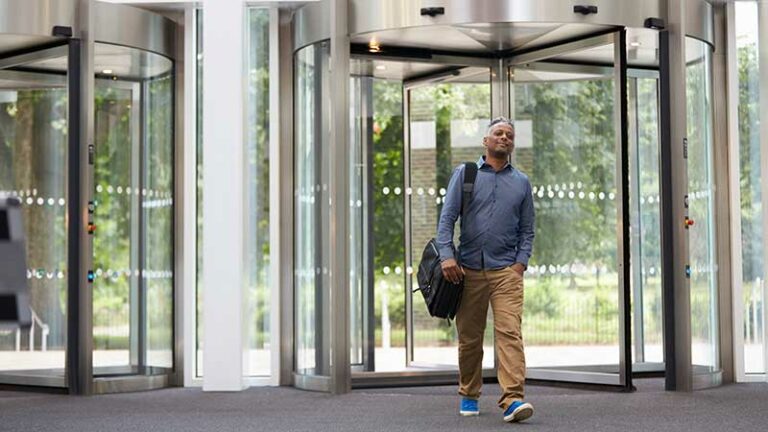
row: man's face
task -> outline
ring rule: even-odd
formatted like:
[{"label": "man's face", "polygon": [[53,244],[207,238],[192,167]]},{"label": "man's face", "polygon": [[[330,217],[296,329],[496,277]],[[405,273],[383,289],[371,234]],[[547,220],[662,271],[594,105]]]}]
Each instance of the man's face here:
[{"label": "man's face", "polygon": [[489,154],[496,157],[506,157],[510,155],[514,149],[514,145],[515,133],[513,127],[505,123],[500,123],[493,126],[486,137],[483,140],[484,145],[487,149]]}]

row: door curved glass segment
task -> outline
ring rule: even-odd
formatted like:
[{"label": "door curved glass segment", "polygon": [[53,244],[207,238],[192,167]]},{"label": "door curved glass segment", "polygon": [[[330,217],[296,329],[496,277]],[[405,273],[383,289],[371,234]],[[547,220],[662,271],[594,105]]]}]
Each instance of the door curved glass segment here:
[{"label": "door curved glass segment", "polygon": [[125,47],[97,43],[95,61],[96,80],[95,85],[95,205],[94,222],[97,228],[94,241],[93,324],[93,358],[94,376],[168,373],[173,367],[173,95],[172,62],[159,55]]},{"label": "door curved glass segment", "polygon": [[689,229],[691,275],[690,279],[691,313],[691,353],[694,375],[719,371],[719,348],[718,299],[714,196],[715,192],[713,155],[712,54],[710,45],[690,37],[686,41],[686,78],[688,161],[688,192],[689,216],[695,223]]},{"label": "door curved glass segment", "polygon": [[[0,383],[65,387],[65,354],[67,345],[68,253],[68,159],[69,151],[67,128],[69,120],[66,66],[68,61],[67,45],[60,47],[26,54],[24,62],[15,62],[8,58],[3,61],[14,66],[0,69],[0,196],[14,196],[21,200],[26,244],[27,280],[30,297],[30,306],[33,323],[29,329],[0,328]],[[59,61],[64,65],[63,74],[50,74],[23,69],[32,68],[38,61]]]},{"label": "door curved glass segment", "polygon": [[[575,44],[574,48],[540,58],[535,53],[525,54],[533,61],[512,58],[510,70],[510,112],[516,126],[515,166],[529,176],[533,189],[536,220],[534,249],[526,277],[525,316],[523,320],[523,333],[529,378],[621,385],[628,366],[622,355],[625,342],[622,324],[629,301],[623,293],[628,280],[624,280],[623,234],[622,193],[620,118],[618,114],[622,108],[617,93],[617,70],[620,60],[614,56],[618,35],[607,35]],[[575,59],[584,57],[611,58],[604,67],[585,64]]]},{"label": "door curved glass segment", "polygon": [[[297,379],[297,385],[322,389],[326,386],[330,371],[330,347],[328,337],[330,333],[329,262],[329,229],[330,221],[328,155],[330,98],[329,91],[329,42],[320,42],[295,52],[295,115],[294,132],[295,136],[294,159],[295,164],[294,191],[294,232],[295,366],[295,375],[308,378]],[[311,377],[322,377],[314,382]]]}]

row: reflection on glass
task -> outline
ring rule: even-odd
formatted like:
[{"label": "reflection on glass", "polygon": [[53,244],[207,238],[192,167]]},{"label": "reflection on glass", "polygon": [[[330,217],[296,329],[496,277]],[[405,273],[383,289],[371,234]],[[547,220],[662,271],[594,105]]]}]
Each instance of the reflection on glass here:
[{"label": "reflection on glass", "polygon": [[663,363],[662,332],[660,229],[660,210],[658,126],[658,95],[656,78],[639,77],[629,79],[628,98],[628,114],[630,129],[630,215],[632,288],[633,336],[633,361],[639,363],[650,362]]},{"label": "reflection on glass", "polygon": [[712,155],[712,103],[711,48],[705,43],[692,38],[687,38],[686,54],[687,52],[686,82],[688,158],[688,183],[689,215],[696,224],[689,229],[690,264],[692,272],[690,281],[692,353],[693,364],[711,370],[719,369],[718,339],[716,245],[714,231],[714,179]]},{"label": "reflection on glass", "polygon": [[0,329],[0,383],[5,375],[24,375],[26,371],[34,371],[35,375],[48,375],[64,379],[67,332],[66,308],[67,302],[67,203],[67,176],[68,150],[67,127],[68,113],[66,77],[7,71],[0,72],[0,195],[21,198],[27,251],[27,281],[29,285],[33,320],[32,330]]},{"label": "reflection on glass", "polygon": [[269,9],[249,9],[248,18],[249,22],[248,69],[247,139],[246,143],[247,161],[246,181],[247,207],[245,218],[247,225],[246,251],[248,319],[250,323],[248,329],[249,364],[247,370],[249,375],[269,375],[271,366],[270,343],[269,234],[269,44]]},{"label": "reflection on glass", "polygon": [[511,87],[512,111],[516,126],[516,166],[531,179],[536,213],[536,235],[533,254],[526,277],[525,318],[522,323],[528,368],[600,365],[613,365],[609,370],[615,371],[619,361],[617,243],[617,190],[614,115],[614,84],[609,71],[597,69],[575,78],[571,72],[563,73],[543,65],[532,65],[514,69],[515,82]]},{"label": "reflection on glass", "polygon": [[[757,30],[758,15],[756,2],[739,2],[735,4],[736,13],[737,51],[739,90],[738,120],[739,124],[739,169],[742,259],[742,298],[733,300],[741,303],[744,325],[743,330],[744,344],[743,351],[745,373],[765,373],[763,323],[766,318],[764,300],[765,279],[762,220],[764,216],[762,207],[760,162],[761,156],[759,123],[760,91],[758,55],[759,46]],[[737,328],[733,331],[743,331]]]},{"label": "reflection on glass", "polygon": [[295,161],[294,201],[295,319],[295,349],[297,374],[328,375],[330,361],[327,337],[330,333],[328,266],[328,254],[323,246],[328,244],[329,208],[327,136],[328,130],[328,77],[329,45],[326,41],[303,48],[295,55],[295,90],[296,104],[294,137],[295,141],[294,155]]},{"label": "reflection on glass", "polygon": [[[411,253],[413,268],[417,268],[425,244],[435,235],[443,197],[454,168],[463,162],[474,162],[485,152],[482,143],[490,117],[490,96],[489,73],[486,68],[470,72],[475,75],[473,82],[456,82],[431,84],[415,88],[410,91],[409,119],[410,145],[410,185],[403,192],[411,210]],[[413,360],[418,363],[458,365],[457,333],[454,326],[448,322],[430,317],[420,292],[412,293],[413,309],[413,335],[414,347]],[[492,317],[489,309],[489,324],[486,328],[483,363],[484,367],[494,367]],[[398,276],[409,270],[399,266],[389,269]],[[455,243],[458,247],[459,226],[455,230]],[[409,275],[417,287],[414,272]]]}]

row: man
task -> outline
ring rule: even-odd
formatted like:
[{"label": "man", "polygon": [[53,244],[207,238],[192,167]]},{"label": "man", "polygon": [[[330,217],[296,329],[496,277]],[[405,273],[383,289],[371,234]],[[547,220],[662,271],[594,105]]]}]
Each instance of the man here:
[{"label": "man", "polygon": [[465,168],[463,164],[455,169],[449,184],[438,227],[437,240],[443,273],[448,280],[454,283],[465,282],[462,298],[456,317],[459,342],[460,415],[479,415],[478,400],[481,392],[482,378],[483,340],[489,302],[493,310],[495,340],[498,363],[498,380],[503,393],[498,403],[504,411],[503,417],[506,422],[522,421],[533,415],[533,405],[524,402],[525,361],[521,328],[523,305],[523,275],[531,255],[534,236],[534,210],[531,184],[527,176],[511,166],[508,161],[514,149],[515,132],[513,123],[503,117],[492,121],[483,140],[486,154],[477,161],[478,171],[473,191],[461,223],[458,257],[454,255],[453,235],[455,222],[461,213],[462,192]]}]

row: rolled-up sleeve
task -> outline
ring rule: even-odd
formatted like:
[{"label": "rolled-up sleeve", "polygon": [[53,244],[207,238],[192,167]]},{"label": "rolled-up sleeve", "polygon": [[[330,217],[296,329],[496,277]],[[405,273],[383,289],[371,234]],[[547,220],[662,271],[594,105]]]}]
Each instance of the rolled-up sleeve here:
[{"label": "rolled-up sleeve", "polygon": [[462,191],[462,187],[464,175],[464,166],[460,165],[459,167],[455,168],[448,186],[439,220],[436,239],[439,251],[441,261],[453,258],[455,260],[453,239],[455,224],[461,211]]},{"label": "rolled-up sleeve", "polygon": [[522,264],[527,268],[529,260],[532,254],[534,237],[535,215],[531,184],[527,181],[527,188],[524,199],[521,203],[519,225],[519,238],[517,255],[515,261]]}]

